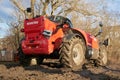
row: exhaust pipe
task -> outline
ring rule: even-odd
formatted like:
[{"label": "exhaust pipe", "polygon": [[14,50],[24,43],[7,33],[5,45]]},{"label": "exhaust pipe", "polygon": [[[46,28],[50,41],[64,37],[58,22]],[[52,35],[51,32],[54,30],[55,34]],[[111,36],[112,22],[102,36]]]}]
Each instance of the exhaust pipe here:
[{"label": "exhaust pipe", "polygon": [[34,19],[34,8],[35,0],[31,0],[31,11],[32,15],[31,15]]}]

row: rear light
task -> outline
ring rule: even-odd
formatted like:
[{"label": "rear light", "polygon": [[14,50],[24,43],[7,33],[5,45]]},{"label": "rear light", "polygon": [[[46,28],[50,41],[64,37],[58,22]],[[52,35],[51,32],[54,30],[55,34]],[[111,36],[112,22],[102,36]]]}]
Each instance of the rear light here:
[{"label": "rear light", "polygon": [[39,46],[36,46],[36,48],[39,48]]},{"label": "rear light", "polygon": [[52,31],[48,30],[44,30],[42,34],[44,35],[44,37],[48,38],[52,35]]},{"label": "rear light", "polygon": [[26,48],[26,46],[22,47],[25,48]]},{"label": "rear light", "polygon": [[31,49],[31,46],[27,47],[30,49]]},{"label": "rear light", "polygon": [[22,32],[24,32],[24,29],[19,30]]},{"label": "rear light", "polygon": [[22,45],[22,46],[24,50],[27,46],[26,45]]}]

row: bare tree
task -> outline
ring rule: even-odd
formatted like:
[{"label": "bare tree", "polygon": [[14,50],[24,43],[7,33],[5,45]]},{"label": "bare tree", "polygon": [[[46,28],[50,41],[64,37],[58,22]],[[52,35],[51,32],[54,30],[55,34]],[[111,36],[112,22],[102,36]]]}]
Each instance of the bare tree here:
[{"label": "bare tree", "polygon": [[[16,14],[12,16],[16,16],[16,24],[15,22],[11,22],[11,26],[12,26],[10,31],[12,32],[12,36],[14,33],[14,38],[11,39],[14,39],[14,45],[18,47],[18,44],[20,40],[20,32],[19,32],[20,30],[23,26],[23,21],[25,18],[26,15],[29,19],[30,18],[34,17],[34,15],[61,15],[66,16],[70,14],[72,15],[72,19],[71,19],[73,22],[74,26],[79,27],[81,27],[77,25],[80,23],[80,21],[79,23],[81,17],[78,15],[82,15],[82,17],[96,15],[97,12],[93,11],[89,11],[92,10],[87,8],[89,8],[88,6],[92,4],[89,4],[89,5],[83,0],[80,1],[76,0],[72,1],[74,0],[38,0],[40,1],[35,0],[31,0],[30,2],[32,13],[29,13],[29,15],[26,11],[26,8],[23,6],[22,1],[24,0],[21,0],[21,2],[18,0],[9,0],[16,6],[15,10]],[[82,20],[83,21],[82,19],[81,22],[80,26],[82,24],[83,24]],[[74,15],[75,14],[77,15]]]},{"label": "bare tree", "polygon": [[[32,13],[29,13],[29,15],[26,11],[26,7],[24,5],[23,1],[26,1],[24,0],[20,0],[22,1],[16,0],[10,0],[15,7],[15,12],[13,15],[13,17],[16,17],[16,21],[14,21],[10,23],[11,27],[9,31],[12,33],[8,36],[7,37],[7,45],[13,46],[14,49],[17,49],[18,46],[22,35],[20,32],[20,30],[23,26],[23,22],[25,18],[25,17],[30,18],[35,17],[35,15],[58,15],[67,16],[72,22],[74,26],[75,27],[83,29],[88,32],[89,32],[94,35],[95,35],[98,33],[99,29],[99,27],[97,27],[99,23],[97,22],[102,21],[103,23],[103,32],[101,36],[102,41],[103,40],[110,37],[112,45],[108,46],[110,47],[109,50],[111,54],[116,53],[116,54],[120,52],[119,51],[120,46],[117,44],[120,44],[120,36],[119,29],[117,28],[111,27],[108,25],[117,25],[117,21],[118,21],[117,17],[119,17],[119,15],[115,15],[115,17],[107,12],[105,4],[106,5],[108,4],[103,0],[90,1],[88,0],[30,0],[30,2]],[[109,55],[112,56],[114,55]],[[102,9],[99,9],[100,8]]]}]

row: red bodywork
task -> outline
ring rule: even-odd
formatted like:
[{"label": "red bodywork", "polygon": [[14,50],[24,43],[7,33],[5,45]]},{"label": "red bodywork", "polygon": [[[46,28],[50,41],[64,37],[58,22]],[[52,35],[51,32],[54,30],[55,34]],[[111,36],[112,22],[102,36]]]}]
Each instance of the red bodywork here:
[{"label": "red bodywork", "polygon": [[[25,55],[26,54],[44,54],[48,55],[52,53],[54,52],[52,51],[59,49],[60,46],[62,42],[62,39],[65,35],[64,31],[62,31],[66,29],[66,27],[60,28],[59,29],[55,26],[59,25],[57,24],[56,23],[51,21],[47,18],[43,16],[40,17],[32,19],[25,20],[24,23],[24,28],[25,38],[22,42],[22,49]],[[81,34],[82,34],[85,40],[86,44],[86,46],[91,46],[92,48],[99,49],[98,43],[97,39],[93,36],[92,36],[89,34],[79,29],[72,28],[72,29],[77,31]],[[52,32],[52,35],[49,37],[44,36],[43,34],[44,30],[48,30]],[[67,28],[69,28],[68,26]]]}]

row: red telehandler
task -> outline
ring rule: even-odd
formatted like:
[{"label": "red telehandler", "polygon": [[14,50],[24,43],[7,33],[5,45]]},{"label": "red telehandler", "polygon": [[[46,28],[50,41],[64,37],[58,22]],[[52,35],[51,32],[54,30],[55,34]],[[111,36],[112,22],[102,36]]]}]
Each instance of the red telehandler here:
[{"label": "red telehandler", "polygon": [[[38,65],[42,63],[45,57],[46,58],[55,58],[59,59],[60,63],[61,64],[74,70],[75,69],[80,69],[85,62],[86,61],[92,61],[96,64],[102,65],[106,65],[107,63],[107,54],[104,47],[108,45],[108,41],[98,42],[97,38],[96,38],[92,35],[80,29],[78,29],[74,28],[70,20],[67,18],[60,16],[37,16],[29,19],[25,19],[24,22],[24,27],[21,31],[25,34],[24,38],[21,40],[19,50],[18,49],[19,60],[21,65],[26,66],[30,65],[30,62],[32,58],[36,58],[37,63]],[[100,31],[98,35],[102,34],[101,33]],[[28,9],[28,13],[30,10],[31,9]],[[102,24],[99,25],[102,27]]]}]

